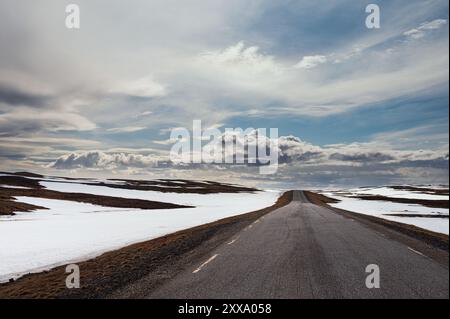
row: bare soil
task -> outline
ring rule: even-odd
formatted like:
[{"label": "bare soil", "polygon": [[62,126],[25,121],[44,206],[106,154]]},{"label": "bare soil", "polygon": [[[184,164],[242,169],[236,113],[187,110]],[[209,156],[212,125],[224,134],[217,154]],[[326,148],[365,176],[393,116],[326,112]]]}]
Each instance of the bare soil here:
[{"label": "bare soil", "polygon": [[449,189],[439,188],[440,189],[432,188],[419,187],[409,186],[390,186],[390,188],[401,190],[411,191],[423,193],[427,194],[438,195],[449,195]]},{"label": "bare soil", "polygon": [[[0,215],[11,214],[18,211],[23,211],[21,207],[27,207],[27,204],[14,201],[14,197],[21,196],[41,198],[81,202],[108,207],[121,208],[154,209],[165,209],[186,208],[190,208],[193,206],[186,206],[169,203],[137,199],[124,198],[118,197],[103,196],[81,193],[70,193],[60,192],[44,189],[22,189],[4,188],[0,187],[0,198],[4,198],[4,205],[0,205]],[[32,209],[32,205],[28,205],[29,209],[24,211],[29,211]],[[18,207],[18,209],[14,211],[13,207]]]},{"label": "bare soil", "polygon": [[14,202],[13,197],[7,196],[1,194],[1,187],[0,189],[0,215],[14,215],[15,212],[30,212],[37,209],[46,209],[46,208],[34,205],[26,204],[27,203]]},{"label": "bare soil", "polygon": [[423,206],[433,208],[449,208],[449,200],[429,200],[421,199],[399,198],[395,198],[378,195],[360,195],[358,196],[351,196],[352,198],[356,198],[371,201],[385,201],[398,203],[422,205]]},{"label": "bare soil", "polygon": [[117,179],[113,181],[121,181],[126,183],[124,184],[108,183],[103,182],[89,185],[93,185],[104,186],[112,188],[127,189],[147,191],[156,191],[166,193],[189,193],[202,194],[225,193],[257,192],[257,189],[234,185],[208,181],[171,180],[158,180],[150,181],[128,180],[121,180]]},{"label": "bare soil", "polygon": [[5,174],[19,176],[28,177],[43,178],[44,176],[42,175],[29,172],[21,171],[23,172],[15,172],[11,173],[5,172],[0,172],[0,174]]},{"label": "bare soil", "polygon": [[19,176],[9,175],[11,176],[0,176],[0,185],[16,186],[21,187],[35,188],[37,189],[44,188],[39,184],[39,180],[31,179],[25,177]]}]

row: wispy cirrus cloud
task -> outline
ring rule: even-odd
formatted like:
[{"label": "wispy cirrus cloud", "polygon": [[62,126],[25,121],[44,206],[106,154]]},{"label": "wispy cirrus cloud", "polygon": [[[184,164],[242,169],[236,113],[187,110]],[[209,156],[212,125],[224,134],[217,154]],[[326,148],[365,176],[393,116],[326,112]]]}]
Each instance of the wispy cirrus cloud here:
[{"label": "wispy cirrus cloud", "polygon": [[414,39],[419,39],[425,37],[427,33],[433,30],[439,29],[447,25],[448,21],[449,20],[443,19],[436,19],[430,22],[425,22],[416,28],[411,29],[403,33],[405,36],[410,37]]}]

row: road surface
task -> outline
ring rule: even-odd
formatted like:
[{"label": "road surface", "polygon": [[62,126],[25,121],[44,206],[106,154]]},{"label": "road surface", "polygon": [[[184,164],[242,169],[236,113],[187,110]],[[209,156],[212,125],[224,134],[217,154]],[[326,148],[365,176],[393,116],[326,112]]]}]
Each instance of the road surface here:
[{"label": "road surface", "polygon": [[[449,298],[449,272],[447,267],[436,262],[401,243],[390,239],[358,222],[335,213],[331,210],[309,203],[304,193],[300,191],[295,191],[293,201],[288,205],[276,210],[261,218],[201,260],[193,267],[185,270],[155,290],[148,293],[147,298]],[[370,264],[378,265],[380,272],[380,288],[366,288],[366,267]]]}]

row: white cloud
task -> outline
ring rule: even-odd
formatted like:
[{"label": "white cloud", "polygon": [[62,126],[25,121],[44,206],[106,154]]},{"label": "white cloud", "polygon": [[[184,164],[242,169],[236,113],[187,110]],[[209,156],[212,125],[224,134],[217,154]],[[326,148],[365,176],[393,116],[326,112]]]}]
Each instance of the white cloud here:
[{"label": "white cloud", "polygon": [[100,151],[75,152],[64,155],[45,167],[54,173],[75,172],[89,176],[96,173],[106,177],[112,174],[129,178],[130,174],[138,178],[172,178],[203,179],[232,182],[260,187],[279,188],[317,187],[352,186],[415,183],[448,183],[448,165],[449,161],[448,148],[439,151],[423,150],[394,150],[375,142],[317,146],[293,136],[286,136],[279,139],[280,156],[278,172],[273,175],[257,175],[258,166],[214,164],[187,164],[169,161],[168,152],[132,149]]},{"label": "white cloud", "polygon": [[300,162],[312,164],[328,164],[332,163],[336,165],[340,164],[344,165],[353,164],[388,164],[401,163],[407,161],[424,161],[445,160],[448,156],[448,150],[400,150],[390,149],[388,145],[375,142],[328,145],[323,147],[313,145],[303,141],[296,137],[290,136],[288,137],[280,137],[279,143],[281,152],[281,159],[288,163],[295,162]]},{"label": "white cloud", "polygon": [[[387,148],[385,144],[381,145],[375,142],[328,145],[322,147],[308,143],[295,136],[283,136],[278,138],[279,164],[315,166],[333,165],[337,167],[342,166],[348,166],[387,165],[387,169],[392,165],[418,163],[423,162],[425,166],[430,162],[439,161],[448,165],[448,150],[396,150]],[[85,168],[108,169],[129,168],[151,168],[156,167],[159,161],[165,167],[169,165],[176,168],[180,161],[171,162],[168,152],[159,154],[146,155],[130,153],[131,149],[128,153],[121,153],[93,151],[78,153],[71,153],[60,157],[53,163],[51,167],[64,169]],[[229,132],[222,135],[224,142],[236,141],[236,145],[228,144],[229,148],[224,152],[231,159],[235,156],[240,156],[244,159],[248,154],[244,147],[247,137],[250,144],[255,143],[255,132],[251,133],[246,136]],[[219,154],[222,159],[222,138],[205,144],[202,150],[205,154]],[[276,147],[269,138],[263,138],[259,137],[258,147]],[[178,140],[159,141],[160,144],[172,144]],[[188,157],[200,156],[200,154],[183,154]],[[276,152],[275,148],[270,152]]]},{"label": "white cloud", "polygon": [[77,169],[82,168],[98,170],[110,170],[136,168],[148,168],[157,166],[158,160],[152,155],[133,154],[121,153],[113,153],[111,154],[99,151],[88,151],[90,152],[77,153],[73,153],[62,156],[53,163],[52,162],[51,167],[59,169]]},{"label": "white cloud", "polygon": [[[86,102],[80,107],[73,107],[74,114],[82,109],[90,120],[112,128],[131,113],[124,111],[139,104],[136,114],[149,107],[154,113],[143,120],[149,125],[166,121],[165,125],[186,125],[182,121],[198,118],[212,122],[223,122],[246,109],[256,109],[262,117],[280,112],[321,116],[348,111],[349,109],[424,90],[445,80],[446,60],[441,38],[425,49],[401,46],[389,60],[375,50],[395,34],[400,35],[406,29],[400,24],[410,20],[403,12],[410,6],[401,6],[402,14],[389,19],[399,24],[376,33],[363,33],[342,42],[344,47],[337,45],[320,55],[305,56],[296,65],[286,54],[285,48],[271,41],[270,34],[256,29],[257,37],[245,27],[273,6],[273,2],[208,1],[195,1],[177,10],[171,9],[166,1],[150,1],[141,1],[140,6],[113,4],[106,10],[97,3],[81,1],[98,20],[98,24],[89,28],[92,38],[84,33],[69,41],[64,30],[51,27],[48,21],[58,21],[54,10],[47,10],[45,21],[40,21],[39,8],[32,7],[26,24],[5,19],[0,20],[0,35],[7,39],[15,35],[9,35],[8,30],[29,35],[26,42],[13,42],[5,49],[2,70],[5,79],[11,74],[27,74],[13,83],[21,82],[21,90],[35,92],[36,83],[43,84],[41,90],[62,98],[57,103],[71,106],[74,99],[82,97]],[[424,31],[439,27],[447,20],[437,19],[418,27]],[[123,100],[123,96],[109,96],[111,92],[121,95],[157,99],[148,102],[137,99]],[[39,19],[42,29],[47,30],[42,37],[35,37],[35,19]],[[2,6],[2,12],[21,11],[22,5]],[[333,4],[327,9],[322,5],[321,13],[330,14],[339,5]],[[116,24],[116,16],[127,16],[127,23]],[[318,5],[298,3],[300,7],[317,9]],[[288,53],[296,46],[284,43]],[[309,69],[309,72],[298,72],[293,66],[302,69]],[[341,63],[318,67],[331,61]],[[94,37],[105,40],[92,42]],[[171,123],[166,123],[169,111]],[[93,49],[88,52],[84,50],[87,46]],[[247,40],[235,43],[235,39]],[[431,63],[431,69],[424,72]]]},{"label": "white cloud", "polygon": [[315,55],[313,56],[304,56],[301,60],[301,61],[294,65],[294,68],[301,69],[310,69],[314,68],[319,65],[322,64],[326,63],[328,60],[326,56],[322,55]]},{"label": "white cloud", "polygon": [[140,131],[146,129],[146,127],[130,126],[128,127],[123,127],[111,128],[107,129],[108,132],[115,133],[128,133]]},{"label": "white cloud", "polygon": [[273,83],[279,77],[284,75],[284,66],[280,63],[272,56],[261,52],[259,47],[255,46],[248,46],[242,41],[221,50],[202,52],[194,63],[194,69],[188,70],[194,74],[194,80],[198,75],[201,81],[205,81],[206,87],[197,88],[202,91],[207,90],[209,86],[215,90],[222,88],[235,94],[242,90],[258,90],[263,86]]},{"label": "white cloud", "polygon": [[425,37],[426,33],[431,30],[435,30],[440,28],[446,25],[449,22],[445,19],[435,19],[434,21],[422,23],[419,27],[412,29],[409,30],[403,33],[405,36],[410,37],[414,39],[419,39]]},{"label": "white cloud", "polygon": [[150,75],[149,77],[145,77],[135,80],[118,84],[117,84],[115,88],[110,91],[113,93],[122,94],[132,96],[145,98],[158,97],[164,96],[168,93],[165,86],[155,81]]}]

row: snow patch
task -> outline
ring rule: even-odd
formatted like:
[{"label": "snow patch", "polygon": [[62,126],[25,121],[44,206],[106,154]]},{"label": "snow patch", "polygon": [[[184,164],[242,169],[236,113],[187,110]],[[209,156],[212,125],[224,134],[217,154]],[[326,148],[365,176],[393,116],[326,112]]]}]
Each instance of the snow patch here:
[{"label": "snow patch", "polygon": [[43,182],[44,186],[59,191],[80,192],[104,195],[152,200],[197,206],[193,208],[147,210],[104,207],[90,204],[59,200],[25,197],[17,197],[17,201],[48,208],[48,210],[37,210],[30,213],[18,213],[13,216],[0,216],[0,259],[0,281],[6,281],[12,278],[17,278],[27,273],[38,272],[69,263],[83,261],[97,256],[105,252],[121,248],[131,244],[148,240],[181,230],[216,221],[223,218],[258,210],[273,205],[281,194],[277,191],[268,191],[252,193],[227,194],[207,194],[209,195],[167,193],[114,189],[106,187],[64,183]]}]

